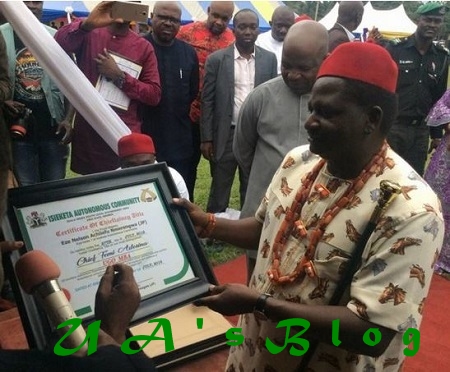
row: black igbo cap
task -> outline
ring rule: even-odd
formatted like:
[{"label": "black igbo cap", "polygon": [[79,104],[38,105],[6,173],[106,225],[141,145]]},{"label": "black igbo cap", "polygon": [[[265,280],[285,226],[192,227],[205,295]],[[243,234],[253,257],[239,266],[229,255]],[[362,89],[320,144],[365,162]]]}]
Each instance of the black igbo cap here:
[{"label": "black igbo cap", "polygon": [[427,15],[444,16],[446,11],[446,7],[443,3],[439,2],[427,2],[419,7],[416,11],[416,14],[421,15]]}]

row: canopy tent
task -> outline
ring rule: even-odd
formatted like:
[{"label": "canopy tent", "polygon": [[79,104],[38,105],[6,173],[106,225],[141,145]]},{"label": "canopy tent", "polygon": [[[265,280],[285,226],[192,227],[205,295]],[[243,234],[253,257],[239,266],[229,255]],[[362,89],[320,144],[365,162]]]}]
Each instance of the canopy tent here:
[{"label": "canopy tent", "polygon": [[90,13],[84,1],[44,1],[43,8],[42,22],[47,23],[56,19],[66,17],[66,9],[68,12],[70,7],[72,10],[72,15],[79,17],[85,17]]},{"label": "canopy tent", "polygon": [[[94,8],[98,1],[44,1],[43,17],[42,21],[46,23],[66,16],[66,9],[70,6],[73,10],[73,15],[77,17],[84,17],[88,15],[90,10]],[[284,4],[280,1],[268,1],[235,1],[235,13],[240,10],[246,8],[252,9],[259,15],[261,32],[270,29],[269,21],[270,21],[272,14],[276,7]],[[182,25],[192,21],[203,20],[207,19],[207,11],[210,1],[178,1],[182,11]],[[149,5],[150,13],[153,8],[155,1],[141,1],[142,4]]]},{"label": "canopy tent", "polygon": [[[407,36],[415,32],[416,26],[412,20],[407,16],[403,6],[403,4],[391,10],[377,10],[373,8],[369,1],[364,7],[364,13],[362,21],[359,27],[353,33],[362,35],[364,28],[371,30],[373,26],[377,28],[386,38]],[[330,12],[323,18],[319,22],[329,29],[333,26],[336,21],[338,14],[338,4],[337,2]]]}]

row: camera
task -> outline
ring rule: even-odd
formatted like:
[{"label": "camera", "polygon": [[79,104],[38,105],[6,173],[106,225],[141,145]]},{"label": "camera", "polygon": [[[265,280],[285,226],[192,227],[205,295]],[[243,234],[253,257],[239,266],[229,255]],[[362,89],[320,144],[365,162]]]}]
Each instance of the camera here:
[{"label": "camera", "polygon": [[28,108],[23,108],[19,113],[15,123],[11,125],[10,130],[11,137],[14,139],[21,139],[27,134],[27,130],[29,125],[30,119],[31,113],[32,115],[32,110]]}]

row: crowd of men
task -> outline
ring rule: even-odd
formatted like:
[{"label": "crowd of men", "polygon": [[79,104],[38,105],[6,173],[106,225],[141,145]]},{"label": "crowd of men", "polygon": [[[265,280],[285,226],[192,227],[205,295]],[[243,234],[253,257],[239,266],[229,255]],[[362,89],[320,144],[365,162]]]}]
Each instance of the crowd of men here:
[{"label": "crowd of men", "polygon": [[[288,6],[280,6],[273,12],[270,31],[259,34],[259,16],[248,8],[235,13],[232,30],[227,27],[234,14],[234,2],[211,2],[207,20],[181,26],[181,8],[175,2],[159,2],[151,14],[152,31],[139,38],[130,28],[130,22],[114,22],[110,15],[111,2],[103,2],[93,10],[86,19],[78,19],[56,30],[44,25],[66,51],[75,55],[78,66],[94,85],[101,75],[112,81],[130,100],[127,109],[114,109],[132,132],[142,132],[153,138],[159,159],[178,171],[186,182],[191,200],[194,200],[198,165],[201,154],[210,162],[211,184],[207,210],[216,213],[225,211],[228,206],[235,172],[239,170],[241,208],[244,216],[254,213],[275,168],[288,149],[308,142],[303,128],[304,116],[299,119],[299,133],[285,136],[288,131],[284,123],[295,123],[291,116],[300,117],[291,110],[284,110],[270,98],[269,107],[271,129],[275,122],[287,132],[276,132],[280,139],[273,146],[277,156],[265,154],[269,167],[261,169],[261,158],[255,152],[255,126],[261,118],[248,118],[250,104],[255,104],[256,93],[265,90],[275,97],[274,88],[265,84],[258,90],[257,86],[280,75],[278,84],[289,81],[291,86],[287,91],[302,96],[309,93],[322,57],[317,61],[305,61],[315,57],[314,51],[307,50],[302,54],[289,58],[289,47],[283,58],[283,45],[288,30],[296,21],[294,12]],[[12,93],[4,103],[4,112],[9,123],[22,119],[28,124],[28,132],[13,141],[13,171],[19,185],[24,186],[40,182],[64,178],[69,144],[71,143],[71,170],[81,175],[116,169],[119,161],[117,156],[83,117],[77,114],[36,60],[17,36],[9,23],[5,23],[0,30],[5,41],[8,72]],[[403,40],[388,43],[386,47],[401,68],[397,91],[400,101],[400,112],[388,137],[389,144],[422,175],[428,151],[429,130],[424,123],[428,111],[445,90],[448,64],[446,51],[432,42],[443,19],[440,8],[418,18],[417,32]],[[328,32],[328,53],[341,43],[355,41],[353,31],[360,25],[364,10],[362,2],[340,2],[336,23]],[[125,56],[143,68],[137,78],[122,71],[115,61],[114,55]],[[24,2],[38,19],[42,18],[43,2]],[[291,63],[304,60],[303,73],[296,77],[288,73]],[[309,81],[299,94],[292,87],[296,79],[302,84]],[[432,146],[436,147],[441,131],[432,131]],[[304,112],[308,98],[307,94],[298,106]],[[243,22],[243,18],[253,17],[252,22]],[[323,45],[323,36],[314,44]],[[250,201],[245,202],[248,187]],[[250,170],[254,173],[249,182]],[[300,38],[307,30],[298,34]]]},{"label": "crowd of men", "polygon": [[[131,31],[128,22],[111,18],[111,2],[102,2],[86,17],[57,29],[46,27],[65,51],[74,55],[78,66],[94,86],[102,75],[130,99],[126,108],[114,109],[133,133],[121,139],[117,156],[82,116],[76,113],[8,23],[0,26],[0,95],[3,105],[0,167],[3,197],[6,183],[9,157],[5,130],[27,113],[27,132],[12,138],[12,170],[20,186],[64,178],[68,142],[72,144],[71,169],[82,175],[156,162],[165,161],[185,182],[189,198],[177,198],[172,202],[186,209],[199,235],[233,244],[249,251],[249,285],[229,284],[211,287],[207,296],[195,302],[226,315],[240,315],[239,324],[246,342],[231,349],[226,371],[286,371],[309,370],[384,371],[399,370],[405,358],[405,330],[419,326],[436,259],[442,245],[444,226],[438,198],[422,178],[431,135],[433,147],[442,135],[439,127],[430,132],[425,123],[426,114],[447,88],[448,52],[432,43],[443,21],[445,5],[429,2],[417,8],[417,32],[403,40],[377,45],[378,35],[373,31],[370,43],[355,42],[352,33],[361,21],[364,9],[362,2],[341,2],[337,22],[330,31],[311,19],[295,23],[295,14],[286,5],[276,9],[271,20],[272,31],[259,35],[259,17],[251,8],[234,12],[234,2],[212,2],[208,8],[208,19],[181,26],[181,7],[175,2],[156,2],[151,14],[152,32],[141,36]],[[364,242],[361,238],[379,197],[382,178],[397,183],[402,194],[391,204]],[[201,155],[209,161],[212,181],[206,213],[193,203],[197,168]],[[301,359],[294,330],[278,327],[278,321],[294,318],[309,320],[308,339],[317,343],[317,347]],[[238,168],[242,214],[240,221],[214,217],[228,207],[232,182]],[[129,59],[143,68],[136,78],[120,69],[114,55]],[[99,289],[104,301],[117,294],[107,285],[111,272],[107,271]],[[362,341],[368,329],[378,328],[379,342],[371,346]],[[129,266],[115,267],[132,288],[134,281]],[[332,344],[333,320],[340,319],[340,345]],[[364,248],[353,273],[349,263],[357,245]],[[43,2],[25,2],[36,17],[41,18]],[[331,306],[346,274],[352,278],[337,302]],[[105,344],[110,355],[119,353],[117,337]],[[116,303],[112,311],[120,313],[128,305]],[[95,365],[98,359],[86,357],[86,366]],[[137,369],[142,360],[125,360]],[[411,267],[420,271],[421,276],[410,276]],[[2,357],[11,364],[13,357],[5,352]],[[4,250],[13,249],[10,243],[1,243]],[[45,357],[37,353],[38,363],[45,363]],[[113,332],[124,335],[124,328]]]}]

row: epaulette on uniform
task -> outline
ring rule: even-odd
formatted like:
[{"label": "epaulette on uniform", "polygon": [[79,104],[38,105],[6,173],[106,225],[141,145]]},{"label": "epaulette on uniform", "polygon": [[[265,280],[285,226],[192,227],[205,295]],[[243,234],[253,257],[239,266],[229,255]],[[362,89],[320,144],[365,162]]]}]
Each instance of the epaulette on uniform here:
[{"label": "epaulette on uniform", "polygon": [[408,37],[404,37],[402,38],[394,38],[390,40],[390,44],[394,46],[399,45],[407,41],[408,39]]},{"label": "epaulette on uniform", "polygon": [[449,48],[448,50],[445,46],[438,44],[435,45],[437,50],[441,52],[447,54],[445,55],[449,55],[450,53]]}]

